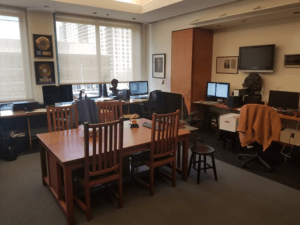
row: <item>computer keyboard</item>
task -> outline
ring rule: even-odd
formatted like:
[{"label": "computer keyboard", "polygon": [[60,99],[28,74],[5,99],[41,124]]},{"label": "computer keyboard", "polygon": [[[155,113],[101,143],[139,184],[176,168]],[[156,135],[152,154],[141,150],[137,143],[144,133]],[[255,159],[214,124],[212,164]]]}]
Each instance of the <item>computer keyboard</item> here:
[{"label": "computer keyboard", "polygon": [[141,95],[137,96],[134,96],[133,100],[134,99],[148,99],[148,95]]},{"label": "computer keyboard", "polygon": [[142,125],[149,128],[152,128],[152,123],[146,122],[145,121]]}]

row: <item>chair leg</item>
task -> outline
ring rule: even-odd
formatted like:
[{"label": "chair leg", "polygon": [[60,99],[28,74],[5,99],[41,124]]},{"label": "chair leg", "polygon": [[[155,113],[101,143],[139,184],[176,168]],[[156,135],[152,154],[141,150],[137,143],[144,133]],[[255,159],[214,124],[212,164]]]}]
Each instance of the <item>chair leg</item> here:
[{"label": "chair leg", "polygon": [[199,184],[200,180],[200,176],[201,162],[201,155],[199,155],[199,156],[198,160],[199,158],[198,167],[197,180],[197,184]]},{"label": "chair leg", "polygon": [[172,187],[175,187],[176,185],[176,165],[175,160],[172,164],[172,170],[173,168],[172,175]]},{"label": "chair leg", "polygon": [[91,207],[90,192],[90,188],[86,186],[85,189],[85,195],[86,211],[86,217],[87,221],[90,221],[92,219],[91,212]]},{"label": "chair leg", "polygon": [[177,154],[177,167],[180,168],[181,159],[180,155],[181,157],[181,143],[178,143]]},{"label": "chair leg", "polygon": [[215,179],[217,182],[217,176],[215,163],[214,156],[212,153],[211,156],[213,167]]},{"label": "chair leg", "polygon": [[153,188],[154,184],[154,169],[155,168],[151,167],[149,169],[149,195],[152,196],[153,196],[154,192]]},{"label": "chair leg", "polygon": [[207,166],[206,161],[206,155],[203,155],[204,159],[204,171],[206,174],[206,164]]},{"label": "chair leg", "polygon": [[188,171],[188,175],[190,175],[191,166],[194,159],[194,153],[192,152],[190,159]]},{"label": "chair leg", "polygon": [[119,194],[118,198],[119,208],[123,208],[123,193],[122,178],[122,174],[119,178],[118,185],[118,196]]}]

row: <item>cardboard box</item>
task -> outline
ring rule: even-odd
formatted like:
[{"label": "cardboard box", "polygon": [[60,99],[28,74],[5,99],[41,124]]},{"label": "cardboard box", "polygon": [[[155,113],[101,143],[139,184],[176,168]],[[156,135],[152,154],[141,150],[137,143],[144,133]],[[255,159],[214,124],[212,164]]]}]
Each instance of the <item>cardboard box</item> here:
[{"label": "cardboard box", "polygon": [[219,129],[232,132],[236,132],[237,130],[240,115],[238,114],[232,113],[228,113],[230,114],[221,115],[220,118],[220,127]]}]

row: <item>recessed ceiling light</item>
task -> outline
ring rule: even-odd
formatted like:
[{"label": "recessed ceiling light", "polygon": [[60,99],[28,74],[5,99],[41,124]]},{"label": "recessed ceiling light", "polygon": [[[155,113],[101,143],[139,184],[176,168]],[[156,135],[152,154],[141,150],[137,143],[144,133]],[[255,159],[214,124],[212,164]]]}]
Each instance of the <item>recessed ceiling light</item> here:
[{"label": "recessed ceiling light", "polygon": [[295,11],[297,12],[293,12],[293,14],[298,15],[296,14],[300,14],[300,11]]},{"label": "recessed ceiling light", "polygon": [[48,5],[44,5],[45,8],[49,8],[49,6]]},{"label": "recessed ceiling light", "polygon": [[97,12],[93,12],[93,14],[97,14]]}]

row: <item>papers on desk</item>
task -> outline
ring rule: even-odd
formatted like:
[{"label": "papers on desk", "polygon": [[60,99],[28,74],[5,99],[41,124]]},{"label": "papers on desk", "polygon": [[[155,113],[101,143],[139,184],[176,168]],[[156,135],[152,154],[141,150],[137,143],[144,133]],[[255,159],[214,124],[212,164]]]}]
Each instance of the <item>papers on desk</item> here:
[{"label": "papers on desk", "polygon": [[46,109],[44,108],[40,109],[36,109],[32,111],[26,111],[26,113],[46,113]]}]

